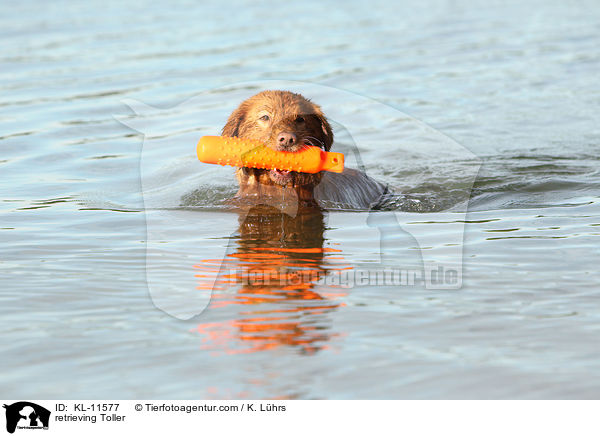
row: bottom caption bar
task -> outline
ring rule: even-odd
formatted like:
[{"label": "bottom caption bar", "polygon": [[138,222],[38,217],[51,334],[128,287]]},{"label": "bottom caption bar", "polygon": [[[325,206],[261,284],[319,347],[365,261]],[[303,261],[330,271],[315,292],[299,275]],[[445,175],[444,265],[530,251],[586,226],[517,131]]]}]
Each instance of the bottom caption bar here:
[{"label": "bottom caption bar", "polygon": [[300,400],[296,401],[210,400],[177,401],[161,400],[105,400],[1,400],[4,408],[2,425],[8,434],[35,435],[35,430],[44,430],[43,435],[104,435],[108,432],[112,435],[166,431],[176,434],[200,433],[204,431],[258,433],[262,435],[288,433],[297,434],[307,432],[376,432],[380,434],[399,434],[403,432],[413,435],[445,434],[476,435],[507,435],[555,434],[600,435],[600,424],[596,418],[600,409],[600,401],[414,401],[390,400],[386,401],[348,400]]}]

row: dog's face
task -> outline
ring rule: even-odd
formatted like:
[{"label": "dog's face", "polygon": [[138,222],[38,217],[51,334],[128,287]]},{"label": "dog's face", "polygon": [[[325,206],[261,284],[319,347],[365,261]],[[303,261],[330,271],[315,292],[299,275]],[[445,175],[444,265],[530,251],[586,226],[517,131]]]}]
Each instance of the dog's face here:
[{"label": "dog's face", "polygon": [[[319,106],[306,99],[301,95],[286,91],[264,91],[244,101],[230,116],[222,131],[222,135],[258,140],[275,150],[280,151],[296,152],[308,145],[317,146],[328,152],[333,142],[333,134],[329,125]],[[240,187],[240,194],[256,193],[257,187],[264,186],[295,188],[301,199],[312,199],[312,190],[321,181],[322,173],[312,174],[281,170],[268,170],[243,167],[237,170],[237,176]]]}]

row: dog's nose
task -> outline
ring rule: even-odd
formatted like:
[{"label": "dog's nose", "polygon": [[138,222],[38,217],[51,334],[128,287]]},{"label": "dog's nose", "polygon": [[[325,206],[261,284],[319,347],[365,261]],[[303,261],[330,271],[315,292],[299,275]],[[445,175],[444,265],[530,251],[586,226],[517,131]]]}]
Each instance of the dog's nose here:
[{"label": "dog's nose", "polygon": [[289,147],[295,144],[297,140],[297,138],[295,134],[287,132],[282,132],[284,133],[280,133],[277,137],[277,144],[281,147]]}]

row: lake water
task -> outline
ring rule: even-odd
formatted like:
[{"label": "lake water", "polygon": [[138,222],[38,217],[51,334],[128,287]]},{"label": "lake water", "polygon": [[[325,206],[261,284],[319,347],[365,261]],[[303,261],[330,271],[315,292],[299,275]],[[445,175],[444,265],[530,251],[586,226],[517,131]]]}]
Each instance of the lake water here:
[{"label": "lake water", "polygon": [[[345,2],[342,7],[301,1],[276,8],[251,1],[228,6],[213,2],[136,3],[133,7],[112,0],[86,3],[27,1],[0,5],[0,288],[0,342],[3,353],[0,392],[10,398],[336,398],[597,398],[600,325],[600,152],[600,88],[600,8],[597,3],[517,2],[506,4],[430,1],[409,4]],[[297,90],[321,105],[334,124],[337,150],[345,152],[349,164],[390,185],[396,194],[376,213],[332,203],[321,213],[272,208],[233,208],[227,201],[235,192],[232,169],[200,164],[193,153],[199,136],[217,133],[240,100],[271,86]],[[423,266],[459,268],[443,287],[420,282],[376,283],[356,276],[362,271],[419,271]],[[273,282],[249,281],[245,274],[268,273]]]}]

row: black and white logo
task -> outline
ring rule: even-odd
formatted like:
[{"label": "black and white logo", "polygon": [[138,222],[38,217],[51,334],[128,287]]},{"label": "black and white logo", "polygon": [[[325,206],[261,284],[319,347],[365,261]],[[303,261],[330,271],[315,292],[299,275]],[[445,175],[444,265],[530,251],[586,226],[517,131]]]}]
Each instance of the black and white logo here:
[{"label": "black and white logo", "polygon": [[2,405],[6,410],[6,430],[10,433],[14,433],[16,429],[48,429],[49,421],[51,412],[43,407],[31,402],[22,401],[7,405]]}]

